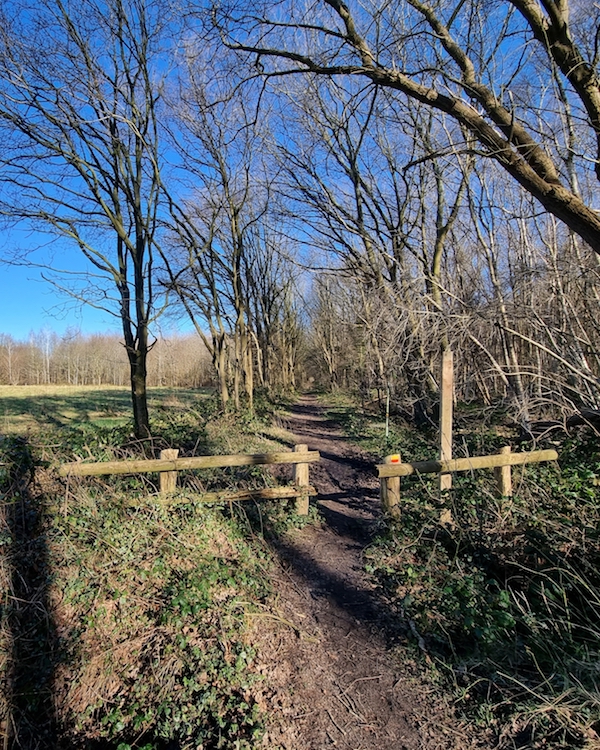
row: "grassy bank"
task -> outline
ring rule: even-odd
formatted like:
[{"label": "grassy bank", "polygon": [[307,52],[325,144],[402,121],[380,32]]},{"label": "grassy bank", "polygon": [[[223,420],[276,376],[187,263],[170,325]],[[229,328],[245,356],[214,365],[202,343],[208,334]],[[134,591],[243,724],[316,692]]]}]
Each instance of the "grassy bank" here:
[{"label": "grassy bank", "polygon": [[[177,506],[166,506],[158,502],[156,477],[119,477],[62,481],[54,470],[58,463],[80,458],[103,460],[133,456],[141,448],[130,437],[128,393],[117,389],[28,389],[0,393],[0,405],[9,433],[0,439],[0,486],[3,496],[0,541],[0,585],[3,592],[0,615],[1,677],[5,688],[0,703],[0,728],[11,746],[78,748],[255,748],[261,741],[265,708],[264,687],[258,674],[250,625],[268,608],[270,556],[263,541],[255,536],[242,508],[205,506],[197,500],[200,492],[241,483],[262,486],[275,480],[256,466],[244,477],[241,469],[182,476]],[[267,421],[248,417],[244,422],[219,414],[207,394],[155,390],[151,394],[154,438],[150,450],[177,446],[183,454],[282,449],[270,434]]]}]

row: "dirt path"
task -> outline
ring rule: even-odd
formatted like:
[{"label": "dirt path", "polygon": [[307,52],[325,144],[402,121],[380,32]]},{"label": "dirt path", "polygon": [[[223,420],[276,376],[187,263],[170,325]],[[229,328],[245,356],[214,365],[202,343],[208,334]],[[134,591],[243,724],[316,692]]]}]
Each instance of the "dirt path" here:
[{"label": "dirt path", "polygon": [[278,710],[265,745],[298,750],[320,750],[324,748],[426,750],[474,747],[478,744],[467,739],[449,709],[426,686],[414,662],[408,657],[406,623],[377,597],[373,583],[364,572],[363,554],[380,517],[378,482],[370,459],[356,447],[348,444],[335,424],[328,422],[315,399],[303,397],[284,426],[300,441],[321,452],[321,463],[311,466],[311,482],[318,491],[318,507],[326,522],[320,527],[311,525],[288,536],[277,548],[282,562],[276,585],[280,621],[289,627],[272,627],[264,632],[265,647],[261,649],[263,669],[276,691],[264,699]]}]

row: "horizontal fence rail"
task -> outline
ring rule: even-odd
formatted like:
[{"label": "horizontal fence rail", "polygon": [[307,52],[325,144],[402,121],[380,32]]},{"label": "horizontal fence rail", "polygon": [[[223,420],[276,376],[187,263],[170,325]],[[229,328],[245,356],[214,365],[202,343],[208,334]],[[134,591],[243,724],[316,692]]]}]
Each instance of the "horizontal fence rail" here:
[{"label": "horizontal fence rail", "polygon": [[319,451],[308,451],[306,452],[287,452],[268,454],[249,454],[214,456],[204,456],[168,459],[155,459],[88,463],[78,462],[64,464],[58,469],[60,476],[97,476],[105,474],[130,474],[173,471],[192,469],[219,468],[250,465],[282,464],[294,464],[318,461],[320,457]]},{"label": "horizontal fence rail", "polygon": [[406,463],[402,463],[400,454],[388,455],[382,464],[377,465],[381,488],[381,499],[384,509],[396,517],[400,515],[400,478],[414,474],[437,473],[441,475],[461,471],[480,469],[494,469],[499,496],[511,496],[512,489],[511,466],[522,465],[558,460],[558,453],[553,449],[518,453],[512,453],[510,446],[506,446],[499,454],[444,460],[434,460]]},{"label": "horizontal fence rail", "polygon": [[176,491],[177,471],[246,466],[285,464],[295,464],[295,485],[289,486],[251,490],[228,491],[205,493],[202,497],[202,502],[233,502],[237,500],[295,498],[297,514],[304,515],[308,513],[309,497],[317,494],[315,489],[309,484],[309,464],[320,459],[320,453],[316,451],[308,451],[307,445],[296,445],[293,452],[283,452],[264,454],[241,454],[214,456],[203,456],[179,458],[177,449],[162,450],[160,459],[129,460],[87,463],[75,462],[61,465],[58,469],[59,475],[64,477],[138,474],[143,473],[159,473],[161,495],[167,495]]},{"label": "horizontal fence rail", "polygon": [[386,463],[377,466],[379,477],[395,477],[408,476],[415,473],[449,473],[469,470],[519,465],[558,460],[558,453],[554,450],[541,450],[524,453],[506,453],[447,460],[433,460],[409,463]]}]

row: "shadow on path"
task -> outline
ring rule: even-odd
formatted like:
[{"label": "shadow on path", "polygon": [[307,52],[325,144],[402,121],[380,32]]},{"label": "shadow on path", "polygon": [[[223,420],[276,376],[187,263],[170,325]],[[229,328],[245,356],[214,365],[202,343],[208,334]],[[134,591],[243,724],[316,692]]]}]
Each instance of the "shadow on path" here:
[{"label": "shadow on path", "polygon": [[379,524],[381,512],[378,481],[375,474],[374,461],[357,447],[347,443],[337,424],[321,416],[324,410],[314,399],[305,396],[302,401],[293,407],[285,424],[299,442],[307,443],[310,450],[319,450],[322,460],[310,466],[310,482],[318,491],[317,506],[324,523],[323,527],[309,526],[288,538],[278,540],[275,544],[276,551],[290,572],[301,578],[312,599],[327,600],[333,609],[328,615],[324,610],[325,601],[321,602],[320,618],[340,619],[340,610],[356,625],[363,625],[370,629],[375,626],[389,646],[407,635],[406,623],[379,594],[374,583],[365,572],[363,554]]},{"label": "shadow on path", "polygon": [[8,543],[0,546],[3,596],[2,605],[2,645],[6,660],[3,676],[4,687],[0,718],[5,750],[51,750],[57,747],[57,732],[52,693],[55,658],[57,653],[56,634],[48,599],[49,567],[44,525],[42,501],[33,492],[34,464],[30,449],[25,438],[7,439],[1,447],[2,459],[1,489],[2,495],[2,535]]}]

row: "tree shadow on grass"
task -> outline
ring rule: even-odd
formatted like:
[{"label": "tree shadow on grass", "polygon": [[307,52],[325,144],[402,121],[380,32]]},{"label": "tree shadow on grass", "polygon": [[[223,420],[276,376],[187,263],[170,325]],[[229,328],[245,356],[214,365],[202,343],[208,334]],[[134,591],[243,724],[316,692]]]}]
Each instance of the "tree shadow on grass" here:
[{"label": "tree shadow on grass", "polygon": [[0,549],[2,556],[2,586],[4,590],[1,614],[4,694],[1,707],[0,723],[4,748],[30,750],[57,748],[57,733],[53,697],[53,676],[58,652],[56,632],[48,597],[50,575],[47,545],[44,526],[43,500],[35,493],[33,483],[34,463],[28,443],[24,438],[3,439],[0,449],[2,464],[0,468],[0,488],[2,500],[2,536],[5,542]]},{"label": "tree shadow on grass", "polygon": [[[78,429],[89,427],[125,427],[131,423],[131,395],[128,388],[90,387],[83,389],[67,386],[48,386],[49,393],[35,387],[3,388],[0,394],[0,425],[4,434],[21,435],[48,428],[55,430]],[[184,389],[152,388],[148,393],[154,419],[160,419],[163,413],[188,413],[191,408],[201,413],[209,403],[210,392],[198,389]]]}]

